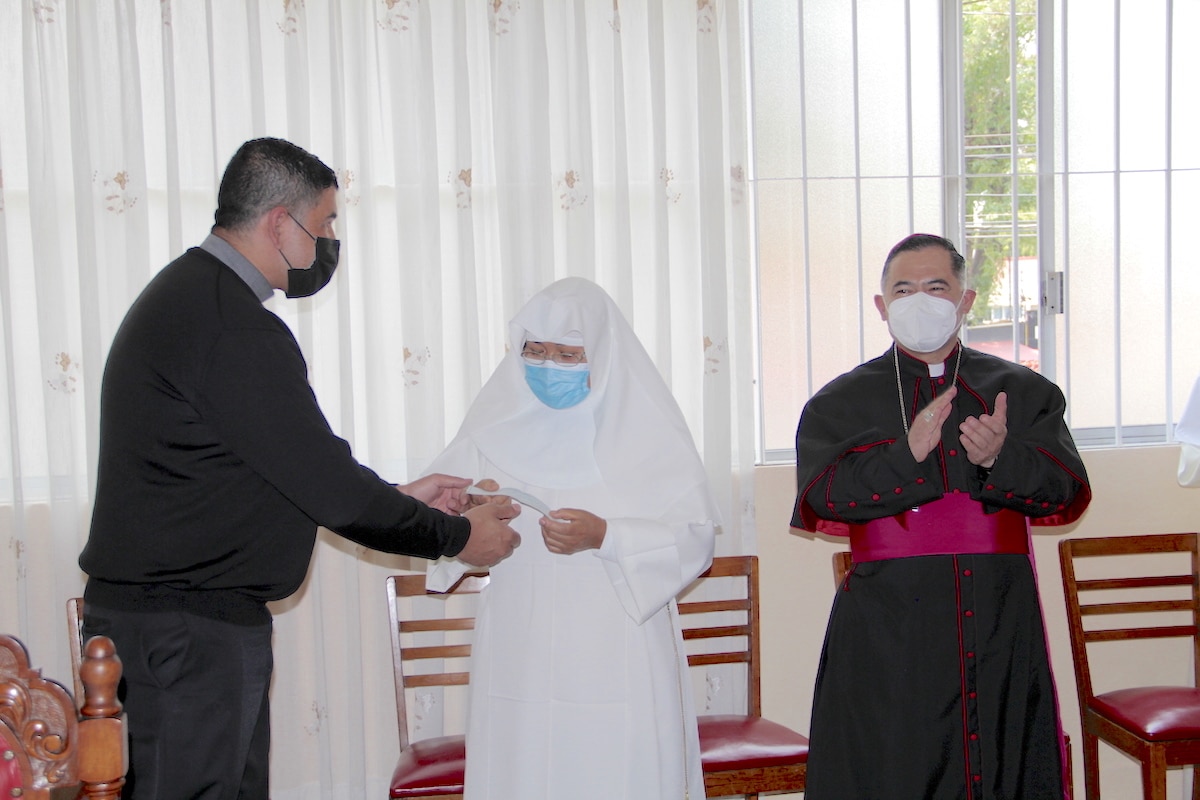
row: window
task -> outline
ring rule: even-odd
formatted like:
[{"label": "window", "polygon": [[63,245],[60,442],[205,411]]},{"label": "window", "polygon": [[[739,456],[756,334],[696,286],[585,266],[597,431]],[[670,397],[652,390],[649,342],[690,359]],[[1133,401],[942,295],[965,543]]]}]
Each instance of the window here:
[{"label": "window", "polygon": [[752,0],[749,11],[757,262],[759,279],[761,431],[766,460],[791,460],[796,421],[807,398],[831,379],[885,350],[891,340],[871,303],[890,246],[913,230],[940,233],[954,240],[967,259],[979,298],[964,333],[968,345],[1028,364],[1059,384],[1067,395],[1071,425],[1081,446],[1120,445],[1171,441],[1174,421],[1200,368],[1200,317],[1188,303],[1200,298],[1200,274],[1187,235],[1200,218],[1200,106],[1188,100],[1200,75],[1200,50],[1183,42],[1181,32],[1200,29],[1200,3],[1188,0],[941,0]]}]

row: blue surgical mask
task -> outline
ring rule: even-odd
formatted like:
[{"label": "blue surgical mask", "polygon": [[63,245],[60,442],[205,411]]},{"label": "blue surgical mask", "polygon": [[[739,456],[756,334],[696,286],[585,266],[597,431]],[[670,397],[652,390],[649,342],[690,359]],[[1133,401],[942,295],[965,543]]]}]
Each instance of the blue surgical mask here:
[{"label": "blue surgical mask", "polygon": [[528,385],[538,399],[550,408],[563,409],[576,405],[585,399],[589,391],[588,381],[589,371],[587,366],[564,367],[549,361],[541,365],[525,364],[525,377]]}]

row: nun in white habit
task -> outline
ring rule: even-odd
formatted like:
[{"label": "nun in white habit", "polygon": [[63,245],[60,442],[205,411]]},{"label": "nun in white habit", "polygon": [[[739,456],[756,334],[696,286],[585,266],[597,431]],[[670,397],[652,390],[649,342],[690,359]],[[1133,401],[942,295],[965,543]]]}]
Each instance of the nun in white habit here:
[{"label": "nun in white habit", "polygon": [[[717,514],[693,440],[669,389],[614,302],[600,287],[579,277],[559,280],[533,297],[509,324],[510,349],[470,408],[458,435],[431,466],[431,471],[496,480],[502,488],[541,500],[549,517],[527,502],[512,523],[523,539],[514,554],[491,569],[492,580],[481,596],[471,670],[465,797],[469,800],[593,798],[607,800],[702,800],[704,793],[693,703],[674,597],[711,563]],[[431,565],[426,585],[440,591],[448,588],[470,567],[454,559],[443,559]]]}]

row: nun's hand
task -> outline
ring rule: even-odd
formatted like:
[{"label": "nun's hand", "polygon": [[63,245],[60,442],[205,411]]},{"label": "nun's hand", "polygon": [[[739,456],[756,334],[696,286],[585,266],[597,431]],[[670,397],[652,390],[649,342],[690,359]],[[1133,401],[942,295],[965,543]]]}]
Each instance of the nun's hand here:
[{"label": "nun's hand", "polygon": [[604,519],[584,510],[567,508],[553,511],[549,517],[543,516],[539,521],[547,548],[551,553],[567,555],[590,549],[599,549],[604,539],[608,525]]}]

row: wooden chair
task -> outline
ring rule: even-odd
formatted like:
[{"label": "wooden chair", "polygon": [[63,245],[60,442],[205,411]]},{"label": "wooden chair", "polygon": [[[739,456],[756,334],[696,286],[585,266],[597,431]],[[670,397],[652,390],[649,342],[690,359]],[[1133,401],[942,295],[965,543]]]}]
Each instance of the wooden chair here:
[{"label": "wooden chair", "polygon": [[838,551],[833,554],[833,570],[835,587],[840,588],[844,581],[845,575],[849,572],[852,565],[851,551]]},{"label": "wooden chair", "polygon": [[[683,594],[678,604],[684,642],[707,642],[703,653],[688,652],[688,664],[693,667],[726,664],[743,664],[746,672],[747,706],[744,715],[698,715],[701,756],[707,797],[745,796],[754,799],[760,794],[805,791],[809,740],[798,732],[762,717],[758,561],[757,556],[716,557],[708,570]],[[725,599],[690,598],[702,584],[712,588],[703,594],[718,595]]]},{"label": "wooden chair", "polygon": [[[467,616],[448,607],[454,596],[477,594],[490,580],[485,573],[467,574],[446,594],[426,592],[424,574],[390,576],[386,579],[394,673],[397,717],[401,752],[391,780],[389,798],[462,798],[465,770],[465,737],[461,733],[413,741],[410,726],[408,693],[422,688],[465,686],[469,677],[467,660],[471,650],[469,634],[474,628],[474,608]],[[418,605],[425,598],[437,599],[449,614],[426,615]],[[439,633],[447,641],[440,644],[425,644],[420,639]],[[404,605],[412,605],[411,616],[406,615]]]},{"label": "wooden chair", "polygon": [[[740,599],[683,601],[679,605],[685,640],[711,640],[728,647],[728,652],[689,656],[689,665],[744,664],[747,670],[748,714],[699,717],[701,755],[708,797],[804,790],[808,743],[806,737],[761,717],[757,559],[753,557],[718,558],[700,578],[741,578],[742,590]],[[466,686],[468,679],[469,636],[474,627],[474,613],[448,607],[435,614],[426,614],[417,604],[430,597],[449,604],[453,597],[476,593],[488,583],[487,574],[470,574],[444,595],[425,591],[425,575],[396,575],[386,578],[401,753],[392,778],[390,798],[461,798],[465,767],[464,735],[445,735],[413,742],[408,693],[431,687]],[[741,614],[745,618],[736,624],[704,625],[705,613]],[[435,644],[421,641],[424,636],[445,640]],[[736,647],[725,644],[727,639],[741,640]]]},{"label": "wooden chair", "polygon": [[[1101,740],[1141,762],[1143,797],[1147,800],[1166,800],[1166,770],[1174,767],[1193,766],[1192,798],[1200,800],[1200,655],[1200,591],[1197,586],[1200,569],[1196,532],[1112,537],[1064,539],[1058,544],[1083,733],[1085,792],[1087,800],[1100,799],[1098,755]],[[1122,654],[1141,661],[1148,657],[1140,642],[1168,638],[1189,639],[1192,684],[1188,686],[1134,686],[1095,694],[1089,662],[1089,645],[1104,645],[1104,664],[1109,667]],[[1095,577],[1078,578],[1077,566],[1093,575],[1089,568],[1100,568]]]},{"label": "wooden chair", "polygon": [[82,657],[81,679],[84,695],[81,711],[77,711],[75,701],[61,684],[42,678],[40,670],[31,669],[24,645],[14,637],[0,634],[0,796],[27,798],[31,800],[64,800],[68,798],[119,798],[128,765],[126,725],[116,691],[122,672],[112,641],[105,637],[95,637],[88,642]]},{"label": "wooden chair", "polygon": [[80,675],[82,663],[83,647],[83,605],[84,601],[81,596],[68,599],[66,606],[67,613],[69,649],[72,668],[74,696],[77,704],[81,704],[84,693]]}]

